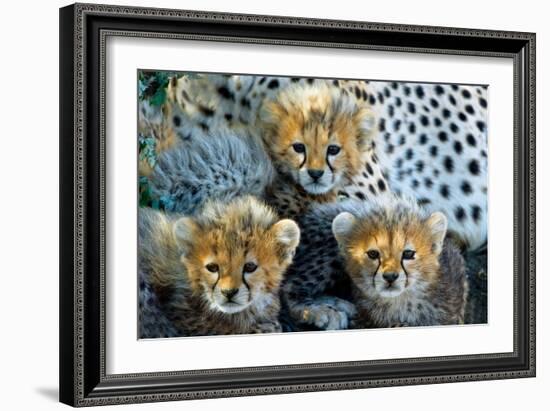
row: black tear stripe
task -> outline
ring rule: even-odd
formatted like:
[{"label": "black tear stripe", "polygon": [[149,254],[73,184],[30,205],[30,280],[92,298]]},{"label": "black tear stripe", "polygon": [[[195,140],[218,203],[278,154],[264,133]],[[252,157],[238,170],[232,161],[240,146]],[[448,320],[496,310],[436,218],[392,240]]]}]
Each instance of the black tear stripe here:
[{"label": "black tear stripe", "polygon": [[378,265],[373,275],[372,285],[374,289],[375,287],[375,278],[381,265],[381,261],[379,257],[377,260],[378,260]]},{"label": "black tear stripe", "polygon": [[409,275],[403,263],[403,258],[402,256],[400,263],[406,275],[406,282],[405,287],[409,286],[408,285],[408,281]]},{"label": "black tear stripe", "polygon": [[242,276],[242,280],[245,285],[250,292],[250,288],[248,283],[245,278],[245,274],[243,271]]},{"label": "black tear stripe", "polygon": [[218,276],[213,286],[212,287],[212,291],[213,293],[219,281],[221,276],[218,270]]},{"label": "black tear stripe", "polygon": [[326,158],[326,162],[329,168],[333,174],[334,177],[334,169],[330,163],[329,160],[329,156],[327,151]]},{"label": "black tear stripe", "polygon": [[303,156],[304,154],[304,158],[303,160],[299,167],[300,170],[303,167],[307,160],[307,147],[305,152],[304,150]]}]

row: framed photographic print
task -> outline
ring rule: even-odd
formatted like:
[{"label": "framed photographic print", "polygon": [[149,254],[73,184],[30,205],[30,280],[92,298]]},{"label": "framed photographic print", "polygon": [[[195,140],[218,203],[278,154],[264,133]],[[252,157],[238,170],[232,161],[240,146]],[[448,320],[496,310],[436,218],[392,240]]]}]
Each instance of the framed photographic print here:
[{"label": "framed photographic print", "polygon": [[80,4],[60,9],[60,175],[61,197],[60,340],[60,401],[81,406],[528,377],[535,376],[535,34],[527,33]]}]

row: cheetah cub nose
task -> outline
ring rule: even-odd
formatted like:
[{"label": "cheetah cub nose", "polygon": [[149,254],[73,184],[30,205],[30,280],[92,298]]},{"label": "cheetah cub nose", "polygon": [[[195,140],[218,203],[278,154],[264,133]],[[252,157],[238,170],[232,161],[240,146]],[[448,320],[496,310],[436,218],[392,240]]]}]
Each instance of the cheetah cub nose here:
[{"label": "cheetah cub nose", "polygon": [[231,288],[233,289],[225,289],[220,292],[225,296],[227,300],[231,300],[238,292],[239,290],[235,288]]},{"label": "cheetah cub nose", "polygon": [[391,284],[398,278],[398,274],[396,273],[385,273],[384,275],[383,273],[383,278],[390,284]]},{"label": "cheetah cub nose", "polygon": [[317,180],[322,177],[323,173],[324,175],[324,170],[310,169],[308,169],[308,173],[311,178],[316,181]]}]

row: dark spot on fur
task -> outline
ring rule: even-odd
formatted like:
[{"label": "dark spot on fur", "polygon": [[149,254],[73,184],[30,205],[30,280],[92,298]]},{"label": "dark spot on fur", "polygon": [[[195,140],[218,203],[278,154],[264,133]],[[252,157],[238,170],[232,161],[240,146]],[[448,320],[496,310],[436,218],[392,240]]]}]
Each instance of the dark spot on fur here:
[{"label": "dark spot on fur", "polygon": [[461,142],[457,140],[457,141],[454,142],[453,147],[455,151],[457,154],[461,154],[463,150],[463,147]]},{"label": "dark spot on fur", "polygon": [[457,125],[455,123],[451,122],[449,126],[450,126],[450,128],[453,133],[457,133],[459,129]]},{"label": "dark spot on fur", "polygon": [[235,97],[233,93],[226,87],[223,86],[218,88],[218,92],[223,98],[228,99],[234,101],[235,99]]},{"label": "dark spot on fur", "polygon": [[361,192],[359,192],[359,191],[355,193],[355,196],[361,200],[365,200],[366,199],[365,195]]},{"label": "dark spot on fur", "polygon": [[421,86],[417,86],[415,89],[416,94],[419,99],[421,99],[423,98],[425,94],[423,88]]},{"label": "dark spot on fur", "polygon": [[370,164],[367,162],[365,165],[367,172],[371,175],[375,174],[374,173],[374,172]]},{"label": "dark spot on fur", "polygon": [[476,125],[481,132],[483,132],[485,130],[486,126],[485,122],[481,121],[477,121],[476,124]]},{"label": "dark spot on fur", "polygon": [[173,122],[176,127],[179,127],[181,124],[181,118],[179,116],[175,115],[173,118]]},{"label": "dark spot on fur", "polygon": [[440,188],[440,192],[441,196],[445,198],[449,198],[450,194],[450,190],[448,185],[446,184],[442,184]]},{"label": "dark spot on fur", "polygon": [[423,126],[428,126],[429,122],[429,120],[427,116],[423,115],[420,117],[420,121]]},{"label": "dark spot on fur", "polygon": [[476,223],[480,220],[481,216],[481,212],[482,212],[481,208],[477,205],[473,205],[471,208],[471,214],[472,218]]},{"label": "dark spot on fur", "polygon": [[463,89],[462,92],[462,96],[467,99],[471,98],[471,94],[469,90]]},{"label": "dark spot on fur", "polygon": [[420,135],[419,140],[419,144],[424,145],[426,144],[428,139],[427,140],[427,135],[423,133],[423,134]]},{"label": "dark spot on fur", "polygon": [[466,215],[464,208],[460,206],[458,206],[455,210],[455,216],[459,222],[465,219]]},{"label": "dark spot on fur", "polygon": [[487,100],[485,98],[481,97],[479,98],[479,102],[481,106],[481,107],[486,108],[487,108]]},{"label": "dark spot on fur", "polygon": [[480,171],[480,169],[479,164],[477,160],[474,159],[469,162],[468,167],[469,171],[474,175],[479,175]]},{"label": "dark spot on fur", "polygon": [[451,157],[447,156],[444,159],[443,164],[445,168],[448,173],[452,173],[454,170],[454,163]]},{"label": "dark spot on fur", "polygon": [[474,136],[472,134],[468,134],[466,137],[466,140],[469,145],[473,147],[477,146],[476,145],[476,140]]},{"label": "dark spot on fur", "polygon": [[204,115],[207,117],[211,117],[213,116],[215,112],[214,110],[209,108],[205,106],[199,106],[199,111]]},{"label": "dark spot on fur", "polygon": [[381,118],[379,122],[379,128],[378,126],[380,132],[384,132],[386,128],[385,125],[385,119],[383,118]]},{"label": "dark spot on fur", "polygon": [[448,141],[448,137],[446,132],[445,131],[441,131],[438,133],[438,137],[441,142],[444,142]]},{"label": "dark spot on fur", "polygon": [[438,147],[434,145],[430,147],[430,154],[432,157],[436,157],[438,153]]},{"label": "dark spot on fur", "polygon": [[371,184],[369,184],[369,191],[374,195],[376,195],[376,191],[373,185]]},{"label": "dark spot on fur", "polygon": [[469,182],[465,181],[463,181],[461,185],[461,189],[463,192],[463,193],[467,195],[472,193],[472,188]]},{"label": "dark spot on fur", "polygon": [[386,186],[385,182],[381,179],[379,179],[377,183],[378,187],[382,192],[386,190]]},{"label": "dark spot on fur", "polygon": [[437,95],[442,95],[444,92],[444,90],[442,86],[440,85],[436,85],[434,89]]},{"label": "dark spot on fur", "polygon": [[277,79],[273,79],[267,84],[267,88],[272,89],[278,88],[279,86],[279,81]]}]

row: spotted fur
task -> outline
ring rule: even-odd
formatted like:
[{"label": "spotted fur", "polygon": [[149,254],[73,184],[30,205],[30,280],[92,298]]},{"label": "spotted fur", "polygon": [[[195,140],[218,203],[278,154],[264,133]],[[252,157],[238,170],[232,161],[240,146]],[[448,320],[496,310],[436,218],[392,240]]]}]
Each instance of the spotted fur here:
[{"label": "spotted fur", "polygon": [[[154,291],[154,298],[140,296],[141,305],[148,309],[141,311],[140,323],[148,325],[154,323],[147,315],[160,312],[173,327],[172,331],[179,336],[279,332],[281,328],[278,319],[280,305],[278,295],[280,286],[286,267],[290,264],[300,236],[298,226],[292,220],[280,220],[269,207],[250,196],[245,196],[228,203],[208,202],[200,213],[193,217],[165,214],[148,209],[139,209],[139,272],[143,275],[142,288]],[[141,326],[142,336],[152,337],[156,330]],[[147,304],[159,304],[152,309]]]},{"label": "spotted fur", "polygon": [[[306,189],[312,177],[308,173],[308,168],[319,171],[323,153],[331,136],[325,133],[328,124],[324,115],[310,115],[324,110],[311,110],[314,106],[335,107],[327,96],[340,96],[342,116],[354,105],[356,110],[367,110],[374,115],[375,122],[371,145],[363,146],[359,167],[354,159],[338,181],[344,183],[333,192],[314,188],[314,196],[323,192],[317,199],[321,202],[332,201],[338,196],[346,196],[365,201],[401,193],[413,197],[429,211],[441,211],[447,216],[449,232],[465,248],[475,250],[487,242],[487,120],[488,90],[486,86],[376,81],[327,80],[307,78],[200,74],[172,80],[169,89],[170,102],[182,113],[177,116],[180,133],[186,133],[190,126],[208,130],[223,127],[251,129],[266,141],[266,146],[276,166],[285,177],[274,186],[268,199],[283,215],[294,216],[308,208],[312,198],[302,194],[313,194]],[[292,140],[311,140],[310,152],[317,154],[304,163],[301,172],[295,170],[305,158],[289,157]],[[331,174],[325,171],[323,177],[332,180]],[[346,155],[352,151],[345,149],[341,153]],[[292,188],[288,183],[299,183]],[[306,188],[299,184],[303,180]]]},{"label": "spotted fur", "polygon": [[[440,212],[429,214],[417,206],[413,200],[392,199],[388,202],[387,197],[384,201],[362,202],[354,200],[314,207],[299,220],[303,238],[284,284],[282,296],[285,307],[296,323],[321,329],[357,328],[447,324],[463,322],[467,288],[463,260],[453,243],[442,241],[446,233],[446,217]],[[414,250],[413,260],[403,261],[404,250]],[[389,288],[384,275],[394,281]],[[369,256],[367,252],[375,250],[378,254]]]}]

